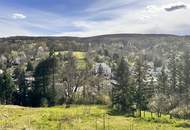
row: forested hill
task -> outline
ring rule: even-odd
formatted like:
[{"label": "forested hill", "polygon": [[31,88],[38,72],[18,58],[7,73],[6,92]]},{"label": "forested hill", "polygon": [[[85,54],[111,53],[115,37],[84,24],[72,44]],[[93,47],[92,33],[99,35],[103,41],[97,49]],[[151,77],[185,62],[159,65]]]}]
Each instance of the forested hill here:
[{"label": "forested hill", "polygon": [[28,44],[33,44],[37,45],[32,47],[37,47],[43,44],[44,44],[49,48],[53,48],[60,51],[69,49],[71,50],[84,51],[88,51],[88,49],[92,49],[97,50],[103,47],[107,48],[111,51],[114,51],[118,49],[130,50],[132,49],[138,51],[142,49],[158,48],[158,46],[166,48],[175,44],[180,47],[177,48],[182,48],[190,43],[190,37],[188,36],[178,36],[174,35],[158,34],[111,34],[109,35],[103,35],[91,37],[33,37],[21,36],[4,38],[0,38],[0,53],[9,52],[12,50],[22,49],[19,47],[24,46],[24,48],[27,48]]},{"label": "forested hill", "polygon": [[38,41],[38,40],[47,42],[52,41],[56,42],[58,40],[61,42],[66,42],[75,41],[81,43],[87,43],[91,42],[93,43],[102,42],[106,42],[106,43],[111,41],[112,42],[122,41],[126,43],[127,42],[136,42],[134,41],[140,42],[144,41],[151,42],[157,42],[161,41],[170,42],[176,41],[176,40],[181,43],[188,42],[190,41],[190,36],[183,36],[164,34],[109,34],[107,35],[103,35],[88,37],[71,37],[67,36],[59,37],[39,37],[23,36],[19,36],[3,38],[0,38],[0,42],[2,43],[6,42],[11,43],[16,43],[21,40],[32,41]]}]

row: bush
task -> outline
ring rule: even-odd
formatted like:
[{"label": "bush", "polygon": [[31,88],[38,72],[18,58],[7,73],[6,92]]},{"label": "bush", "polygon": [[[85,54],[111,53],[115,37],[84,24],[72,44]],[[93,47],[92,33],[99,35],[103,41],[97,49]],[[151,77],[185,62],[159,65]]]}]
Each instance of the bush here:
[{"label": "bush", "polygon": [[97,99],[97,104],[111,105],[111,100],[109,96],[101,95],[100,95],[95,98],[97,98],[96,101]]},{"label": "bush", "polygon": [[42,98],[41,101],[41,106],[44,107],[48,107],[48,102],[47,98]]},{"label": "bush", "polygon": [[188,106],[182,105],[180,106],[179,106],[171,111],[170,114],[171,114],[175,117],[179,118],[183,118],[190,119],[190,107]]}]

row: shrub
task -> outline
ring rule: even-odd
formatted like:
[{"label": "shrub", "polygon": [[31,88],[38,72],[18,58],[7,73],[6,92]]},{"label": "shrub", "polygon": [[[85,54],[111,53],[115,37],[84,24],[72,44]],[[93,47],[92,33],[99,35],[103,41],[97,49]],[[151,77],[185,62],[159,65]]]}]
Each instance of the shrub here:
[{"label": "shrub", "polygon": [[174,109],[170,112],[174,117],[181,118],[186,118],[190,119],[190,107],[188,106],[183,105],[179,106]]},{"label": "shrub", "polygon": [[41,106],[43,107],[47,107],[48,106],[48,102],[47,98],[42,98],[41,101]]}]

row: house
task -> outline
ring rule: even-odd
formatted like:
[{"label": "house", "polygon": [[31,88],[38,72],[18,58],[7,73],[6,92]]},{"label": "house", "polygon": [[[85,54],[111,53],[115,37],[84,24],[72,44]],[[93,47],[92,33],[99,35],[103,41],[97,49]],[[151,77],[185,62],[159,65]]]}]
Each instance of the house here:
[{"label": "house", "polygon": [[0,60],[0,62],[5,63],[7,62],[7,58],[3,55],[1,55]]},{"label": "house", "polygon": [[35,79],[32,72],[31,71],[27,71],[25,75],[25,82],[30,86],[32,86],[32,84],[35,80]]},{"label": "house", "polygon": [[3,74],[3,70],[0,69],[0,74]]},{"label": "house", "polygon": [[103,76],[110,77],[111,77],[112,73],[111,68],[105,63],[96,63],[94,67],[94,70],[95,74],[99,73],[101,67],[102,73],[105,75]]}]

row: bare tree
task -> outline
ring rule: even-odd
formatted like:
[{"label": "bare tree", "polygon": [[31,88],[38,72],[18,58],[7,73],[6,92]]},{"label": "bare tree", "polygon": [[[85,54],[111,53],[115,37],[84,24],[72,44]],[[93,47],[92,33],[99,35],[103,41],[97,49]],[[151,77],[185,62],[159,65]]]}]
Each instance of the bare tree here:
[{"label": "bare tree", "polygon": [[64,95],[65,99],[66,107],[69,107],[70,105],[73,101],[74,96],[76,92],[80,90],[82,86],[84,86],[86,82],[89,77],[89,67],[87,62],[84,69],[83,67],[82,69],[79,67],[78,67],[76,59],[72,56],[72,52],[69,52],[68,57],[68,59],[63,68],[64,68],[62,74],[62,81],[64,89]]}]

